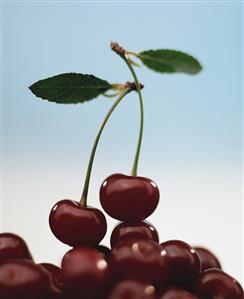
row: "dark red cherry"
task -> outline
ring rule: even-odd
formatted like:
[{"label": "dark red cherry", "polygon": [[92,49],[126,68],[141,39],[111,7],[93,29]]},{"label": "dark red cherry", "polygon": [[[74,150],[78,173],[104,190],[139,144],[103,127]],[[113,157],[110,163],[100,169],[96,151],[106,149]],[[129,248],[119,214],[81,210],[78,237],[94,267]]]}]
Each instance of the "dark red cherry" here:
[{"label": "dark red cherry", "polygon": [[202,272],[197,282],[195,291],[198,296],[202,299],[240,299],[244,299],[244,295],[243,290],[241,286],[235,279],[219,269],[210,269]]},{"label": "dark red cherry", "polygon": [[94,297],[99,294],[103,293],[109,282],[110,277],[109,272],[108,265],[103,254],[94,249],[86,247],[77,247],[67,252],[63,258],[62,263],[62,268],[63,290],[66,296],[68,295],[72,298],[82,298],[89,299]]},{"label": "dark red cherry", "polygon": [[47,271],[49,276],[51,293],[53,294],[54,298],[59,298],[61,294],[62,288],[62,286],[61,269],[55,265],[48,263],[41,263],[40,265],[45,268],[46,272]]},{"label": "dark red cherry", "polygon": [[197,279],[200,272],[200,260],[196,252],[193,247],[186,243],[182,241],[176,240],[171,240],[161,244],[162,249],[165,255],[169,260],[170,266],[169,283],[181,286],[191,286]]},{"label": "dark red cherry", "polygon": [[0,261],[5,261],[11,259],[28,259],[32,260],[32,257],[28,248],[28,247],[25,242],[22,238],[14,234],[10,233],[0,233]]},{"label": "dark red cherry", "polygon": [[108,295],[108,299],[156,299],[156,295],[155,288],[151,285],[146,283],[130,280],[126,280],[117,284],[112,290],[109,296]]},{"label": "dark red cherry", "polygon": [[160,245],[154,241],[138,240],[137,241],[125,242],[126,243],[121,242],[116,245],[112,250],[110,261],[110,265],[113,272],[115,278],[120,279],[129,279],[142,281],[156,285],[160,285],[164,283],[168,277],[169,267],[167,258],[164,256],[163,251]]},{"label": "dark red cherry", "polygon": [[89,207],[83,207],[77,202],[69,200],[62,200],[55,204],[50,213],[49,220],[50,227],[53,233],[60,241],[73,247],[82,245],[89,246],[97,246],[106,234],[107,226],[105,217],[101,211],[97,209]]},{"label": "dark red cherry", "polygon": [[100,190],[100,201],[103,208],[110,216],[116,219],[123,221],[138,221],[143,220],[152,214],[156,208],[158,204],[159,200],[159,190],[155,182],[149,179],[144,177],[134,176],[129,176],[121,174],[113,174],[106,179],[102,184]]},{"label": "dark red cherry", "polygon": [[221,265],[219,261],[215,255],[212,252],[205,248],[201,247],[194,247],[200,259],[201,265],[201,271],[202,271],[213,268],[217,268],[221,269]]},{"label": "dark red cherry", "polygon": [[162,294],[159,299],[199,299],[199,298],[185,290],[181,288],[175,287],[168,287]]},{"label": "dark red cherry", "polygon": [[0,299],[41,299],[48,298],[49,290],[49,280],[47,272],[39,265],[34,264],[32,261],[21,259],[16,260],[11,260],[4,262],[0,263]]},{"label": "dark red cherry", "polygon": [[159,242],[159,237],[157,231],[155,227],[149,223],[140,221],[131,221],[129,222],[123,222],[119,224],[113,229],[110,240],[111,246],[112,247],[121,241],[126,241],[131,239],[134,240],[152,240],[156,242]]}]

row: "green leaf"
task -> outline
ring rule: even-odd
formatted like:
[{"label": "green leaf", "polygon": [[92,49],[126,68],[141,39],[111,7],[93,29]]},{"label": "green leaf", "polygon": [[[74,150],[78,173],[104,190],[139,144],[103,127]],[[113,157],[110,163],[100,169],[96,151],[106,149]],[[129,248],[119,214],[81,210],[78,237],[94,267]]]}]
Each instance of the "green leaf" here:
[{"label": "green leaf", "polygon": [[202,68],[199,62],[193,57],[185,53],[174,50],[162,49],[160,50],[150,50],[142,52],[138,54],[138,58],[149,68],[155,71],[163,73],[178,73],[197,74]]},{"label": "green leaf", "polygon": [[82,103],[90,100],[97,97],[99,95],[112,88],[112,87],[107,81],[99,79],[92,75],[83,74],[75,73],[65,73],[41,80],[33,84],[29,88],[36,96],[49,101],[62,104],[71,104]]}]

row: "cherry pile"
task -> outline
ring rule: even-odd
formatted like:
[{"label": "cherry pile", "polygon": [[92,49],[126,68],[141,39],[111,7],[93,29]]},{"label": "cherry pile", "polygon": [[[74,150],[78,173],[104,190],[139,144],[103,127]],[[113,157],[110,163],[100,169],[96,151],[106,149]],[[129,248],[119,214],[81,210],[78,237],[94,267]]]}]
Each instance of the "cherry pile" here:
[{"label": "cherry pile", "polygon": [[0,233],[0,299],[244,299],[244,294],[241,285],[233,278],[223,271],[217,258],[207,249],[192,246],[180,240],[171,240],[160,243],[158,233],[155,227],[144,220],[156,209],[159,199],[159,190],[155,182],[146,178],[115,174],[108,177],[102,184],[100,190],[100,201],[105,211],[112,217],[121,221],[113,230],[111,236],[111,249],[100,244],[107,230],[106,219],[102,212],[92,207],[84,207],[80,203],[66,199],[59,202],[52,208],[49,219],[51,230],[58,239],[72,247],[63,257],[60,267],[47,263],[36,264],[33,259],[25,242],[19,236],[9,233]]}]

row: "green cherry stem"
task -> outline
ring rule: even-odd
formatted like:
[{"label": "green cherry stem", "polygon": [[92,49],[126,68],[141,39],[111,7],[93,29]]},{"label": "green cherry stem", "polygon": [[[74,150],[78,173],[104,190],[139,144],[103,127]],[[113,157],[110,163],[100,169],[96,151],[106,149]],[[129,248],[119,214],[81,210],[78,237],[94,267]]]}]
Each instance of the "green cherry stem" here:
[{"label": "green cherry stem", "polygon": [[94,142],[91,152],[88,164],[84,185],[80,202],[81,205],[85,207],[87,206],[87,198],[90,180],[92,168],[93,163],[97,147],[99,141],[104,128],[107,122],[114,110],[117,106],[128,93],[132,90],[131,86],[128,85],[121,91],[119,96],[107,113],[101,125]]},{"label": "green cherry stem", "polygon": [[144,124],[144,112],[143,101],[142,97],[141,88],[138,79],[134,70],[126,55],[122,56],[121,56],[126,63],[134,79],[137,91],[139,96],[140,108],[140,128],[139,133],[138,142],[135,155],[134,161],[131,173],[132,176],[137,176],[137,172],[138,164],[141,148],[143,134]]},{"label": "green cherry stem", "polygon": [[135,84],[137,92],[138,92],[140,105],[140,127],[138,141],[135,156],[133,165],[131,173],[132,176],[137,176],[138,163],[140,154],[142,141],[144,125],[144,111],[142,95],[141,91],[141,87],[138,80],[137,76],[132,66],[132,61],[128,58],[128,54],[136,54],[133,52],[129,52],[127,51],[116,42],[111,42],[110,46],[113,51],[117,54],[124,60],[128,67],[133,77]]}]

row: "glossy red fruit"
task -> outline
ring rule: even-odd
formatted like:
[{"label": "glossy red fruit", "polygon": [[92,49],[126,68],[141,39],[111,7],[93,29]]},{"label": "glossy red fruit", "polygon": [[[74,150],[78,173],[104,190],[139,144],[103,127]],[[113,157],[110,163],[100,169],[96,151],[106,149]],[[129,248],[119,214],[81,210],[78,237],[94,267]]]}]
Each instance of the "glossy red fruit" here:
[{"label": "glossy red fruit", "polygon": [[162,249],[160,245],[153,241],[138,240],[124,243],[122,242],[117,244],[112,250],[110,262],[111,268],[113,272],[114,277],[119,280],[124,279],[129,279],[142,281],[156,285],[163,285],[166,280],[168,276],[169,268],[168,261],[164,254]]},{"label": "glossy red fruit", "polygon": [[199,299],[198,297],[181,288],[175,287],[170,287],[166,289],[159,298],[160,299]]},{"label": "glossy red fruit", "polygon": [[228,299],[244,299],[244,295],[243,290],[241,286],[235,279],[219,269],[209,269],[201,273],[199,278],[197,282],[195,291],[198,296],[202,299],[211,299],[215,298]]},{"label": "glossy red fruit", "polygon": [[202,271],[213,268],[217,268],[221,269],[221,265],[219,261],[215,255],[212,252],[205,248],[201,247],[194,247],[200,259],[201,265],[201,271]]},{"label": "glossy red fruit", "polygon": [[32,260],[32,257],[28,248],[28,247],[25,242],[22,238],[12,233],[0,233],[0,261],[5,261],[11,259],[28,259]]},{"label": "glossy red fruit", "polygon": [[169,283],[181,286],[191,286],[197,279],[199,275],[200,271],[200,260],[196,252],[193,247],[186,243],[182,241],[178,240],[171,240],[161,244],[161,247],[164,252],[165,256],[169,259],[170,266]]},{"label": "glossy red fruit", "polygon": [[77,202],[69,200],[62,200],[55,204],[50,213],[49,220],[50,227],[53,233],[60,241],[73,247],[82,245],[89,246],[94,246],[98,245],[105,235],[107,229],[107,225],[105,217],[101,211],[97,209],[89,207],[83,207]]},{"label": "glossy red fruit", "polygon": [[156,299],[156,294],[155,289],[152,285],[145,283],[131,280],[127,280],[119,283],[115,286],[108,297],[108,299]]},{"label": "glossy red fruit", "polygon": [[110,216],[116,219],[123,221],[138,221],[143,220],[152,214],[156,208],[158,204],[159,200],[159,190],[155,182],[149,179],[144,177],[134,176],[129,176],[121,174],[113,174],[106,179],[102,184],[100,190],[100,201],[103,208]]},{"label": "glossy red fruit", "polygon": [[60,298],[62,293],[62,286],[61,269],[55,265],[48,263],[41,263],[40,265],[48,272],[50,284],[50,290],[52,294],[53,298]]},{"label": "glossy red fruit", "polygon": [[32,261],[20,259],[18,260],[11,260],[1,263],[0,268],[0,299],[41,299],[48,298],[49,294],[49,280],[47,272],[39,265],[34,264]]},{"label": "glossy red fruit", "polygon": [[77,247],[67,252],[63,258],[62,263],[62,267],[63,290],[65,295],[72,298],[82,298],[89,299],[94,297],[99,294],[103,293],[109,282],[110,277],[109,272],[108,265],[103,254],[94,249],[86,247]]},{"label": "glossy red fruit", "polygon": [[151,240],[157,242],[159,242],[159,237],[156,229],[154,226],[147,222],[137,221],[133,221],[135,222],[129,221],[131,222],[123,222],[119,224],[113,229],[110,240],[111,246],[111,247],[115,246],[118,242],[122,241],[133,240]]}]

